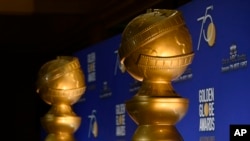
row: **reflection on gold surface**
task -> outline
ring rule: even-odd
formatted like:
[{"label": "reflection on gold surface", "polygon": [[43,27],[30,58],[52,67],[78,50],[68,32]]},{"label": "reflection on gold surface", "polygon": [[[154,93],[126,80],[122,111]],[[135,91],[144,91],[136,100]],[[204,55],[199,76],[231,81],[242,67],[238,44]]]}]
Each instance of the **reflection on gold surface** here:
[{"label": "reflection on gold surface", "polygon": [[38,75],[37,88],[37,92],[39,95],[47,104],[51,105],[50,109],[41,120],[41,124],[48,133],[47,137],[46,137],[45,141],[75,141],[73,134],[79,127],[81,122],[81,118],[76,115],[70,106],[77,102],[85,91],[85,79],[78,60],[76,57],[66,56],[60,56],[53,60],[52,60],[44,64],[40,69]]},{"label": "reflection on gold surface", "polygon": [[132,138],[133,141],[154,141],[183,141],[182,137],[174,125],[184,117],[188,109],[188,99],[182,98],[180,95],[176,93],[171,84],[171,81],[183,74],[187,67],[192,62],[194,54],[192,48],[192,43],[191,36],[185,24],[184,20],[180,11],[174,10],[156,9],[154,10],[148,10],[147,13],[137,16],[128,24],[123,32],[122,37],[121,45],[118,51],[121,62],[121,64],[125,66],[126,71],[135,79],[142,82],[142,85],[137,94],[131,99],[126,102],[126,109],[132,119],[138,126]]}]

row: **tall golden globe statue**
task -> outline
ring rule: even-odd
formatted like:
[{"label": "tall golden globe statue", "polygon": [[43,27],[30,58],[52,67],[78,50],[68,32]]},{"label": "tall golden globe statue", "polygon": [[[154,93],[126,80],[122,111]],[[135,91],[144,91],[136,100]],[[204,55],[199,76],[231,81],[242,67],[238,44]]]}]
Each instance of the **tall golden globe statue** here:
[{"label": "tall golden globe statue", "polygon": [[136,95],[126,102],[126,109],[131,118],[138,126],[132,138],[133,141],[182,141],[183,138],[174,125],[184,117],[188,109],[189,103],[188,99],[181,97],[172,87],[171,81],[183,74],[187,67],[192,62],[194,54],[193,52],[191,36],[185,23],[181,12],[177,10],[157,9],[149,9],[146,13],[138,16],[128,23],[122,34],[121,46],[118,51],[120,59],[121,65],[123,65],[128,73],[136,80],[142,81],[142,85]]},{"label": "tall golden globe statue", "polygon": [[84,75],[79,63],[78,58],[69,56],[60,56],[44,64],[41,68],[38,74],[37,92],[44,101],[51,106],[50,110],[46,113],[44,117],[41,118],[41,123],[44,128],[48,133],[44,141],[75,141],[74,135],[73,135],[75,131],[79,128],[81,121],[81,117],[77,116],[73,111],[71,105],[77,102],[85,91],[86,88]]}]

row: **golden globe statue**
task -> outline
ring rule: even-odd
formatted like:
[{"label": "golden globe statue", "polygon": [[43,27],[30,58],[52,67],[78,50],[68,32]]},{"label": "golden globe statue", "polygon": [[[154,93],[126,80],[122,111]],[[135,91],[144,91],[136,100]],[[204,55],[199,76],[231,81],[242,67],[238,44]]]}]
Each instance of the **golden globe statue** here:
[{"label": "golden globe statue", "polygon": [[73,111],[71,105],[77,102],[85,91],[86,86],[85,85],[85,79],[78,60],[76,57],[66,56],[60,56],[53,60],[49,61],[42,66],[38,74],[38,79],[37,92],[39,95],[47,104],[51,105],[51,108],[45,115],[41,120],[41,124],[48,133],[44,141],[74,141],[75,139],[73,133],[78,129],[81,122],[81,117],[78,117]]},{"label": "golden globe statue", "polygon": [[135,96],[130,100],[126,101],[126,110],[130,116],[138,126],[132,138],[133,141],[182,141],[183,138],[174,125],[183,118],[187,111],[188,107],[188,99],[183,98],[178,94],[176,93],[171,84],[171,81],[183,74],[187,67],[192,62],[194,54],[192,48],[192,43],[191,36],[185,24],[184,19],[180,11],[163,9],[156,9],[152,10],[150,9],[144,14],[138,16],[128,23],[122,34],[122,38],[121,45],[118,51],[121,63],[125,67],[127,72],[136,80],[142,81],[141,87]]}]

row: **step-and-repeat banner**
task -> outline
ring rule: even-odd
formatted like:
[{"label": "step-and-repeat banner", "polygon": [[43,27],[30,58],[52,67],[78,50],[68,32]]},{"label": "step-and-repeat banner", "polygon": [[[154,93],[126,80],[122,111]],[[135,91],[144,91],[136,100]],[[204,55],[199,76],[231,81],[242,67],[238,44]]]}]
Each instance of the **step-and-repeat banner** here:
[{"label": "step-and-repeat banner", "polygon": [[[189,109],[186,115],[176,126],[183,137],[185,141],[229,141],[229,129],[231,124],[250,124],[250,70],[249,66],[250,48],[249,42],[250,38],[249,1],[227,0],[194,0],[178,9],[182,12],[188,27],[192,36],[193,44],[193,49],[195,53],[194,59],[192,63],[187,69],[185,73],[176,80],[172,82],[174,89],[183,97],[189,99]],[[75,134],[77,141],[85,141],[89,140],[98,141],[130,141],[137,126],[128,115],[125,108],[125,102],[134,96],[140,87],[140,83],[135,80],[126,72],[120,69],[117,51],[121,41],[121,34],[100,43],[75,53],[79,59],[86,78],[87,90],[79,101],[73,107],[77,115],[82,117],[81,125]]]}]

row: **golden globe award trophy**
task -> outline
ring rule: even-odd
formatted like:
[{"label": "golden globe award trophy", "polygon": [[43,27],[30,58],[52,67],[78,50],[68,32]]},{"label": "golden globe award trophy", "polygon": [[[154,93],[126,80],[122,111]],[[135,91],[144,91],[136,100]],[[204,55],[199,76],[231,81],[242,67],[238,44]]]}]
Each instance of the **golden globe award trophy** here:
[{"label": "golden globe award trophy", "polygon": [[125,66],[126,70],[133,78],[142,82],[141,87],[135,96],[126,102],[126,109],[129,115],[138,126],[132,138],[133,141],[182,141],[183,138],[174,125],[183,118],[187,111],[188,107],[188,99],[183,98],[178,94],[176,93],[171,84],[171,81],[183,74],[187,67],[192,62],[194,54],[192,48],[191,36],[185,24],[184,19],[180,11],[174,10],[158,9],[152,10],[150,9],[144,14],[138,16],[128,23],[122,34],[122,38],[121,45],[118,51],[121,62],[121,64]]},{"label": "golden globe award trophy", "polygon": [[41,120],[41,124],[48,133],[44,141],[74,141],[74,132],[79,128],[81,121],[81,117],[78,117],[73,111],[71,105],[77,102],[85,91],[85,80],[84,75],[80,67],[80,63],[76,57],[64,56],[60,56],[53,60],[48,62],[43,65],[40,70],[38,74],[38,81],[37,92],[39,95],[47,104],[51,105],[50,109]]}]

